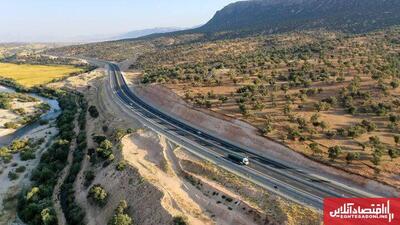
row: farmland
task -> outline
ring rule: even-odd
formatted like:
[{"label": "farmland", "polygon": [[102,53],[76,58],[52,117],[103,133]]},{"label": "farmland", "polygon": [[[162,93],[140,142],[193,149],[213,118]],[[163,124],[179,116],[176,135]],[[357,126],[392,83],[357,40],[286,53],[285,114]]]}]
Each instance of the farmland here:
[{"label": "farmland", "polygon": [[75,74],[82,72],[82,69],[78,68],[74,66],[64,65],[38,65],[22,64],[0,63],[0,77],[10,78],[14,79],[18,83],[27,87],[31,87],[37,85],[45,84],[54,80],[57,79],[63,78],[70,75]]}]

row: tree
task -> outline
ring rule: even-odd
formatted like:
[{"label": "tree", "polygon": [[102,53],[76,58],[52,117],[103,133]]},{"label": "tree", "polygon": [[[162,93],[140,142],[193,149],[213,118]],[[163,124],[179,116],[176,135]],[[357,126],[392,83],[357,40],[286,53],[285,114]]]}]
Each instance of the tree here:
[{"label": "tree", "polygon": [[113,146],[112,142],[108,140],[104,140],[102,143],[101,141],[100,148],[107,150],[109,150],[113,148]]},{"label": "tree", "polygon": [[314,142],[310,144],[309,145],[310,149],[314,152],[312,153],[318,155],[322,153],[322,151],[319,147],[319,144]]},{"label": "tree", "polygon": [[360,155],[361,154],[357,153],[350,152],[346,155],[346,160],[348,165],[349,164],[354,160],[359,159]]},{"label": "tree", "polygon": [[18,128],[18,124],[14,122],[6,122],[5,124],[4,122],[4,127],[7,129],[17,129]]},{"label": "tree", "polygon": [[376,124],[369,120],[363,120],[361,123],[362,126],[366,129],[367,129],[368,132],[372,132],[376,130],[377,127]]},{"label": "tree", "polygon": [[89,191],[88,198],[89,199],[96,204],[100,206],[104,206],[107,202],[108,196],[108,194],[101,185],[97,184],[93,186],[92,186]]},{"label": "tree", "polygon": [[240,105],[239,103],[239,109],[241,113],[245,116],[249,115],[249,112],[245,104],[241,103]]},{"label": "tree", "polygon": [[328,151],[328,156],[331,160],[332,161],[333,161],[339,157],[342,152],[342,148],[339,146],[333,146],[335,147],[330,147]]},{"label": "tree", "polygon": [[181,216],[177,216],[173,218],[173,225],[187,225],[188,223],[186,218]]},{"label": "tree", "polygon": [[56,219],[54,210],[49,208],[46,208],[41,211],[41,217],[44,225],[56,225],[57,223],[57,219]]},{"label": "tree", "polygon": [[102,141],[99,147],[99,148],[96,149],[96,152],[104,159],[106,159],[110,157],[111,154],[112,156],[112,151],[113,145],[110,140],[105,139],[107,140]]},{"label": "tree", "polygon": [[394,160],[392,159],[396,159],[399,155],[399,150],[392,148],[390,149],[389,149],[388,153],[392,161]]},{"label": "tree", "polygon": [[122,171],[126,168],[126,164],[125,161],[120,161],[116,166],[116,170],[118,171]]},{"label": "tree", "polygon": [[373,136],[369,138],[369,142],[371,145],[375,147],[381,144],[380,138],[377,136]]},{"label": "tree", "polygon": [[99,113],[96,107],[94,106],[90,106],[88,110],[90,115],[92,116],[90,117],[97,118],[99,115]]},{"label": "tree", "polygon": [[366,133],[366,129],[362,126],[358,125],[355,125],[355,126],[348,128],[347,133],[348,137],[355,138],[359,137],[363,134]]},{"label": "tree", "polygon": [[400,142],[400,135],[395,135],[394,137],[394,141],[396,144],[397,146]]},{"label": "tree", "polygon": [[310,120],[314,127],[315,125],[315,127],[319,126],[319,121],[320,115],[316,113],[312,115],[310,119]]},{"label": "tree", "polygon": [[273,127],[271,123],[270,122],[266,122],[262,130],[262,131],[264,135],[268,135],[269,133],[273,131]]},{"label": "tree", "polygon": [[126,210],[128,207],[126,201],[121,201],[115,211],[115,213],[114,215],[108,223],[108,225],[132,225],[133,223],[133,221],[131,217],[127,214],[126,215]]},{"label": "tree", "polygon": [[374,152],[372,155],[373,158],[371,160],[372,163],[377,166],[380,164],[381,160],[381,155],[378,154]]}]

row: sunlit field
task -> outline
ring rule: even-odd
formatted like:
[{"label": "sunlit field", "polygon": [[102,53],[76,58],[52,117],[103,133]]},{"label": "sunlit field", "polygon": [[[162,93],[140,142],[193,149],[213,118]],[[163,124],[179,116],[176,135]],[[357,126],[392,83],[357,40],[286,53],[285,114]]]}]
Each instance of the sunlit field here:
[{"label": "sunlit field", "polygon": [[27,87],[31,87],[36,85],[45,84],[55,79],[62,78],[74,73],[78,73],[82,71],[82,69],[73,66],[55,65],[50,66],[38,65],[34,65],[24,64],[22,65],[6,63],[0,63],[0,77],[12,78],[18,83]]}]

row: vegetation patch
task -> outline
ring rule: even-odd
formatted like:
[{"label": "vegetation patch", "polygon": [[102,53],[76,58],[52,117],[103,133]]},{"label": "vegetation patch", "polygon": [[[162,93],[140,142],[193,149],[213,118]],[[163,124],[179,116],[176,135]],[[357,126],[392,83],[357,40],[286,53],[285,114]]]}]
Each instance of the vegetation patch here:
[{"label": "vegetation patch", "polygon": [[57,224],[57,221],[52,201],[52,196],[59,174],[66,164],[71,141],[75,135],[73,123],[70,121],[74,121],[78,106],[77,105],[77,96],[65,92],[58,97],[62,113],[57,120],[57,126],[59,130],[59,134],[56,141],[53,144],[42,156],[38,166],[33,170],[31,178],[32,186],[23,190],[20,194],[18,202],[18,215],[27,225]]},{"label": "vegetation patch", "polygon": [[80,170],[81,170],[82,162],[85,156],[85,149],[87,148],[86,133],[85,129],[83,124],[86,124],[87,103],[81,96],[79,103],[81,109],[78,118],[78,122],[81,129],[76,139],[77,147],[74,151],[73,156],[73,161],[69,171],[68,170],[68,175],[61,187],[61,203],[62,209],[68,224],[75,225],[81,225],[85,224],[84,217],[85,219],[85,212],[75,201],[75,196],[74,183]]},{"label": "vegetation patch", "polygon": [[95,184],[97,185],[93,185],[89,190],[88,195],[88,199],[93,203],[98,206],[103,207],[106,205],[108,198],[108,194],[106,190],[99,184]]},{"label": "vegetation patch", "polygon": [[[146,84],[161,84],[172,90],[192,105],[210,110],[245,121],[258,128],[260,135],[274,139],[311,158],[347,171],[371,178],[396,186],[400,183],[391,176],[400,172],[396,157],[400,147],[396,143],[396,136],[400,131],[400,79],[399,42],[393,42],[400,34],[400,28],[393,28],[382,31],[359,35],[345,35],[332,32],[312,31],[270,35],[256,35],[251,37],[184,44],[161,49],[142,55],[130,69],[142,71],[141,83]],[[378,136],[381,143],[378,147],[371,145],[369,138]]]},{"label": "vegetation patch", "polygon": [[108,225],[131,225],[133,224],[133,220],[126,212],[126,211],[128,208],[127,202],[125,201],[121,201],[115,211],[115,213],[111,219],[108,223]]}]

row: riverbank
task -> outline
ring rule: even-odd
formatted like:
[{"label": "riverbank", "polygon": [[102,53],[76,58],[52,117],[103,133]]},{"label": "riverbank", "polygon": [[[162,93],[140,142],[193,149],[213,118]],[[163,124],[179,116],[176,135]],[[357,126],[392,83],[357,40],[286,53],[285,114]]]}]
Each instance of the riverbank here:
[{"label": "riverbank", "polygon": [[0,109],[0,146],[8,145],[12,140],[20,138],[35,129],[46,124],[47,121],[55,119],[60,113],[60,108],[57,100],[42,97],[36,94],[31,93],[21,94],[17,94],[15,90],[8,87],[0,86],[0,94],[3,93],[3,95],[10,98],[7,102],[5,101],[8,105],[2,109]]},{"label": "riverbank", "polygon": [[25,187],[29,186],[30,182],[31,172],[38,164],[43,153],[45,153],[48,146],[52,141],[54,137],[58,134],[58,130],[55,126],[54,121],[46,125],[30,130],[28,133],[21,137],[21,139],[43,140],[43,143],[40,144],[34,154],[34,158],[29,160],[24,160],[20,153],[13,154],[8,164],[0,160],[0,224],[6,224],[16,218],[16,211],[17,197],[20,191]]}]

